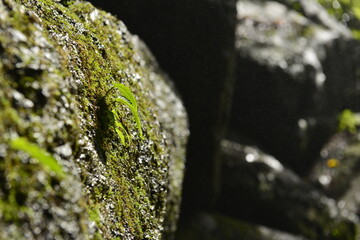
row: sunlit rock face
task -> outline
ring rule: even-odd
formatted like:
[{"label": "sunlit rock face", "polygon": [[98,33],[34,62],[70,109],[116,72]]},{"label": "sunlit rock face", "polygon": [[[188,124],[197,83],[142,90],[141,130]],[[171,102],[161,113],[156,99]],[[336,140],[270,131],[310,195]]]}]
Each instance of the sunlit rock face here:
[{"label": "sunlit rock face", "polygon": [[[228,137],[235,140],[245,140],[250,143],[257,144],[302,175],[307,172],[328,137],[336,130],[337,116],[341,110],[359,95],[356,85],[356,73],[358,58],[359,44],[351,38],[350,31],[333,19],[315,2],[293,4],[289,1],[239,1],[237,6],[238,10],[238,23],[236,31],[237,65],[237,78]],[[313,12],[307,8],[313,5],[319,11]]]},{"label": "sunlit rock face", "polygon": [[[0,2],[0,239],[161,239],[164,234],[171,236],[175,229],[179,210],[185,155],[185,145],[188,133],[186,112],[169,79],[159,68],[153,56],[139,38],[129,34],[124,24],[109,14],[97,9],[87,2],[79,1],[18,1],[9,0]],[[121,83],[129,88],[137,104],[142,136],[132,111],[126,105],[115,101],[120,98],[130,100],[113,87],[115,83]],[[127,137],[123,141],[120,132]]]}]

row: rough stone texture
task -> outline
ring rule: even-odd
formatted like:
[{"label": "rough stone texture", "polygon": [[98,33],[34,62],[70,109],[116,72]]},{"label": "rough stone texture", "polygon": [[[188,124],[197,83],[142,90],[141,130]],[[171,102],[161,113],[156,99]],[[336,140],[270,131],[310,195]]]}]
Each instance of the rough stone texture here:
[{"label": "rough stone texture", "polygon": [[222,190],[218,204],[218,208],[222,213],[233,217],[268,226],[288,232],[300,235],[313,240],[356,239],[358,224],[358,220],[355,212],[350,212],[342,206],[337,205],[336,201],[327,197],[308,183],[304,181],[291,171],[283,167],[279,161],[255,148],[224,140],[223,145]]},{"label": "rough stone texture", "polygon": [[304,7],[313,4],[318,8],[322,7],[315,3],[302,4],[302,11],[291,8],[292,4],[286,3],[286,5],[272,1],[244,1],[238,1],[238,25],[236,35],[236,46],[238,55],[236,87],[228,137],[234,140],[256,144],[302,175],[307,172],[317,157],[322,146],[326,141],[336,130],[338,113],[345,107],[351,104],[359,95],[356,80],[359,44],[351,38],[350,31],[329,17],[324,9],[316,22],[313,18],[302,15],[307,11]]},{"label": "rough stone texture", "polygon": [[[151,54],[139,39],[129,34],[124,24],[110,15],[95,8],[90,3],[81,1],[21,0],[1,0],[0,5],[0,228],[0,239],[160,239],[165,232],[169,237],[174,230],[178,214],[184,165],[185,145],[188,134],[186,114],[166,75],[161,72]],[[53,157],[67,175],[61,178],[49,170],[49,166],[41,161],[41,157],[35,157],[27,150],[17,150],[11,143],[19,137],[23,137]],[[144,138],[140,137],[133,115],[127,107],[114,101],[120,93],[112,88],[115,82],[127,85],[136,97]],[[116,111],[130,137],[123,145],[115,130],[116,121],[111,111]]]},{"label": "rough stone texture", "polygon": [[195,209],[202,209],[209,208],[213,202],[217,184],[219,143],[224,134],[228,112],[231,100],[231,94],[233,83],[235,53],[234,48],[234,32],[236,21],[236,0],[182,0],[178,1],[158,0],[124,0],[120,1],[106,0],[90,0],[96,5],[119,16],[129,28],[131,32],[138,34],[148,45],[154,53],[160,64],[171,76],[179,90],[189,115],[190,130],[191,134],[187,151],[187,168],[184,186],[184,201],[182,213],[190,213]]},{"label": "rough stone texture", "polygon": [[[354,212],[349,213],[334,200],[326,196],[288,169],[276,171],[266,164],[275,163],[283,168],[278,161],[256,149],[247,147],[269,161],[256,161],[251,164],[242,156],[240,166],[235,166],[224,160],[222,179],[218,178],[216,154],[222,134],[223,96],[231,97],[227,90],[231,84],[231,72],[237,67],[237,84],[231,124],[228,137],[256,144],[280,157],[282,161],[302,174],[309,169],[324,142],[336,128],[338,114],[343,107],[352,105],[353,100],[358,98],[356,82],[357,43],[351,39],[349,30],[328,16],[325,10],[314,1],[293,1],[289,0],[269,1],[238,1],[238,24],[236,30],[236,51],[238,63],[234,65],[233,36],[235,29],[235,2],[231,0],[168,1],[164,0],[124,0],[120,1],[104,0],[91,0],[96,5],[119,16],[132,32],[139,34],[153,50],[160,63],[174,78],[185,101],[189,114],[192,134],[189,146],[185,200],[183,209],[187,216],[183,220],[177,239],[300,239],[307,235],[311,239],[355,239],[357,221]],[[216,209],[224,215],[207,211],[212,206],[215,189],[214,185],[221,185]],[[256,226],[239,221],[239,219],[270,225],[278,230]],[[279,232],[279,228],[294,234]]]}]

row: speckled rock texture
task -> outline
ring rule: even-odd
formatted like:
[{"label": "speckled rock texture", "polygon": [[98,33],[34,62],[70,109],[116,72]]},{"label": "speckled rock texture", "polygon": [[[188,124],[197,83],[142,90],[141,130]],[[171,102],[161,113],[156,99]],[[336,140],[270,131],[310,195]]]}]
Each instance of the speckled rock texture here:
[{"label": "speckled rock texture", "polygon": [[[159,68],[151,53],[137,37],[130,34],[123,23],[111,15],[97,9],[87,2],[72,0],[55,1],[47,0],[0,0],[0,239],[161,239],[164,234],[171,236],[175,229],[179,209],[184,165],[186,139],[189,133],[186,113],[168,78]],[[132,113],[126,105],[114,101],[120,97],[120,92],[112,86],[116,83],[120,83],[128,87],[136,98],[143,136],[141,137]],[[124,127],[120,130],[129,137],[123,143],[115,129],[120,125]],[[59,175],[54,169],[59,166],[65,175]],[[20,139],[24,140],[21,148],[14,143]],[[114,111],[119,117],[115,118]]]},{"label": "speckled rock texture", "polygon": [[119,16],[131,31],[139,35],[151,49],[162,67],[168,72],[174,81],[182,97],[189,116],[189,122],[191,134],[187,150],[187,164],[182,210],[182,215],[191,215],[193,211],[201,210],[210,208],[217,193],[219,161],[220,141],[224,136],[234,82],[235,49],[236,0],[183,0],[179,1],[157,0],[148,1],[140,0],[88,0],[107,11]]}]

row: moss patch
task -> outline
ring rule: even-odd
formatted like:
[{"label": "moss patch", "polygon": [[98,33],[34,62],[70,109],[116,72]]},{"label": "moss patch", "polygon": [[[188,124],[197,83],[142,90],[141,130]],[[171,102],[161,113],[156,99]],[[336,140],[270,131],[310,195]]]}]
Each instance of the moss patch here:
[{"label": "moss patch", "polygon": [[[0,117],[0,169],[1,182],[0,195],[0,228],[9,230],[0,233],[0,239],[32,239],[58,236],[65,239],[159,239],[167,228],[163,221],[175,223],[179,204],[184,156],[184,147],[188,133],[185,111],[149,53],[138,40],[130,35],[124,25],[112,16],[93,7],[90,3],[81,1],[19,0],[0,1]],[[46,151],[62,166],[67,177],[60,181],[48,171],[44,170],[29,154],[9,148],[9,142],[18,137],[24,137]],[[128,86],[136,98],[144,138],[142,141],[138,129],[139,124],[134,120],[132,112],[125,105],[117,104],[116,109],[119,118],[130,138],[129,144],[124,145],[116,131],[116,123],[109,113],[115,109],[113,103],[119,96],[119,92],[109,91],[117,82]],[[175,208],[168,208],[168,202],[178,204]],[[170,116],[169,111],[176,113]]]}]

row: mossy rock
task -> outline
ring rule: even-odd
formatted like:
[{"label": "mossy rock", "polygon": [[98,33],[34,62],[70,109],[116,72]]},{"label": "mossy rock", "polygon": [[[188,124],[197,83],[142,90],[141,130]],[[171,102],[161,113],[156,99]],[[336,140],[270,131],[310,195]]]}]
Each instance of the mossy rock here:
[{"label": "mossy rock", "polygon": [[[186,113],[168,78],[160,69],[148,49],[136,36],[132,36],[121,21],[83,1],[19,0],[0,0],[0,230],[0,239],[159,239],[164,235],[171,236],[176,227],[181,191],[186,141],[188,134]],[[116,82],[129,87],[136,99],[143,137],[141,136],[132,112],[126,105],[114,103],[121,93],[112,87]],[[116,131],[117,121],[121,122],[128,137],[123,143]],[[59,174],[51,164],[59,165],[63,174]],[[20,139],[24,140],[21,147],[13,143]],[[115,119],[111,111],[116,111],[120,119]]]}]

